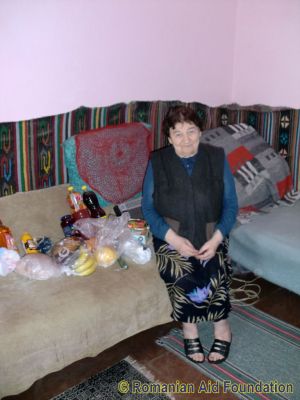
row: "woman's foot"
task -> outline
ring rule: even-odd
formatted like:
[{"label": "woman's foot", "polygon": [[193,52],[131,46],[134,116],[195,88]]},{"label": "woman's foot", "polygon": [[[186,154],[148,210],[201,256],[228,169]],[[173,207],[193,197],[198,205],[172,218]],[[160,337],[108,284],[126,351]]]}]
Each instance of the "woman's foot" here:
[{"label": "woman's foot", "polygon": [[193,361],[198,363],[202,363],[204,361],[205,357],[204,355],[202,346],[198,336],[198,331],[197,324],[189,323],[183,323],[183,332],[184,338],[185,350],[187,357],[191,359]]},{"label": "woman's foot", "polygon": [[232,337],[231,331],[228,319],[224,319],[214,323],[214,334],[215,340],[210,352],[208,356],[208,361],[212,363],[220,363],[226,360],[227,356],[228,356]]}]

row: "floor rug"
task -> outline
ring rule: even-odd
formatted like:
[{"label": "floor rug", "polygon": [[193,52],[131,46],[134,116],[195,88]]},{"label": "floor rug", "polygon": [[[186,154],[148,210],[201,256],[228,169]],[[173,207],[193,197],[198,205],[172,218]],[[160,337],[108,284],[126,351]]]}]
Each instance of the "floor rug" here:
[{"label": "floor rug", "polygon": [[[212,380],[207,383],[201,381],[198,387],[190,388],[197,393],[219,393],[221,398],[225,398],[225,393],[233,393],[240,399],[254,400],[259,399],[300,399],[300,330],[250,306],[245,307],[239,306],[234,306],[229,318],[231,324],[233,339],[229,356],[226,362],[217,365],[206,362],[199,365],[192,363],[185,357],[183,344],[182,333],[181,329],[172,329],[168,335],[159,339],[157,343],[186,361]],[[205,322],[199,324],[199,332],[202,344],[206,354],[208,353],[213,341],[213,328],[211,323]],[[213,386],[215,380],[217,384]]]},{"label": "floor rug", "polygon": [[100,372],[75,386],[52,398],[51,400],[138,400],[142,399],[149,400],[169,400],[173,398],[166,393],[164,385],[158,382],[154,382],[152,374],[129,356],[106,370]]}]

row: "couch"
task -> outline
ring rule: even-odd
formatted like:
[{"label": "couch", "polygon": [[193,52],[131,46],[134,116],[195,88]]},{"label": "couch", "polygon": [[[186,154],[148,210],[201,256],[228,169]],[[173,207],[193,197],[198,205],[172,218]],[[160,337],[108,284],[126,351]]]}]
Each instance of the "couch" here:
[{"label": "couch", "polygon": [[[84,357],[93,357],[122,340],[151,327],[171,321],[170,315],[171,311],[169,300],[165,287],[156,269],[154,256],[146,265],[137,265],[129,262],[129,268],[125,270],[119,268],[118,264],[105,268],[98,267],[95,273],[87,277],[63,276],[42,281],[28,279],[14,272],[0,279],[0,397],[19,393],[27,389],[37,380],[52,372],[57,371]],[[18,244],[21,235],[26,229],[34,236],[39,237],[45,235],[56,241],[63,237],[59,221],[61,216],[67,214],[70,210],[66,200],[67,184],[26,192],[0,198],[0,208],[4,223],[10,227]]]}]

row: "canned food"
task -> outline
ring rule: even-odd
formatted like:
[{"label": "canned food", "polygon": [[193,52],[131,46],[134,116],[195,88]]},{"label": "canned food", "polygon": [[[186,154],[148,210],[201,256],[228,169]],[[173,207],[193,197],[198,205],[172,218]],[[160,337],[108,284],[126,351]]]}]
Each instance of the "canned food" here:
[{"label": "canned food", "polygon": [[146,244],[149,234],[149,227],[146,221],[142,219],[130,219],[128,222],[128,226],[133,235],[138,241],[144,245]]}]

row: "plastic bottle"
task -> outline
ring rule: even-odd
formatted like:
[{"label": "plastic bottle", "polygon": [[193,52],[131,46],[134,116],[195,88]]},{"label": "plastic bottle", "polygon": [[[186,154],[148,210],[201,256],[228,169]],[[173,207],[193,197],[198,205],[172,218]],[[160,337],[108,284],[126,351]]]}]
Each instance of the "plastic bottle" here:
[{"label": "plastic bottle", "polygon": [[17,247],[16,247],[14,239],[10,230],[7,226],[3,225],[2,221],[0,219],[0,247],[4,247],[10,250],[16,250],[17,252]]},{"label": "plastic bottle", "polygon": [[80,210],[81,209],[85,209],[86,207],[83,202],[83,200],[81,194],[78,192],[74,191],[74,187],[73,186],[69,186],[68,188],[68,192],[67,199],[70,206],[72,210],[76,211],[75,212]]},{"label": "plastic bottle", "polygon": [[39,253],[39,251],[37,249],[37,244],[33,238],[28,232],[24,232],[22,236],[21,237],[21,241],[23,245],[24,251],[29,254],[35,253]]},{"label": "plastic bottle", "polygon": [[83,193],[82,197],[85,205],[89,210],[92,218],[100,218],[105,216],[106,215],[104,210],[100,207],[97,196],[96,196],[95,192],[91,191],[92,190],[88,191],[86,186],[82,186]]}]

